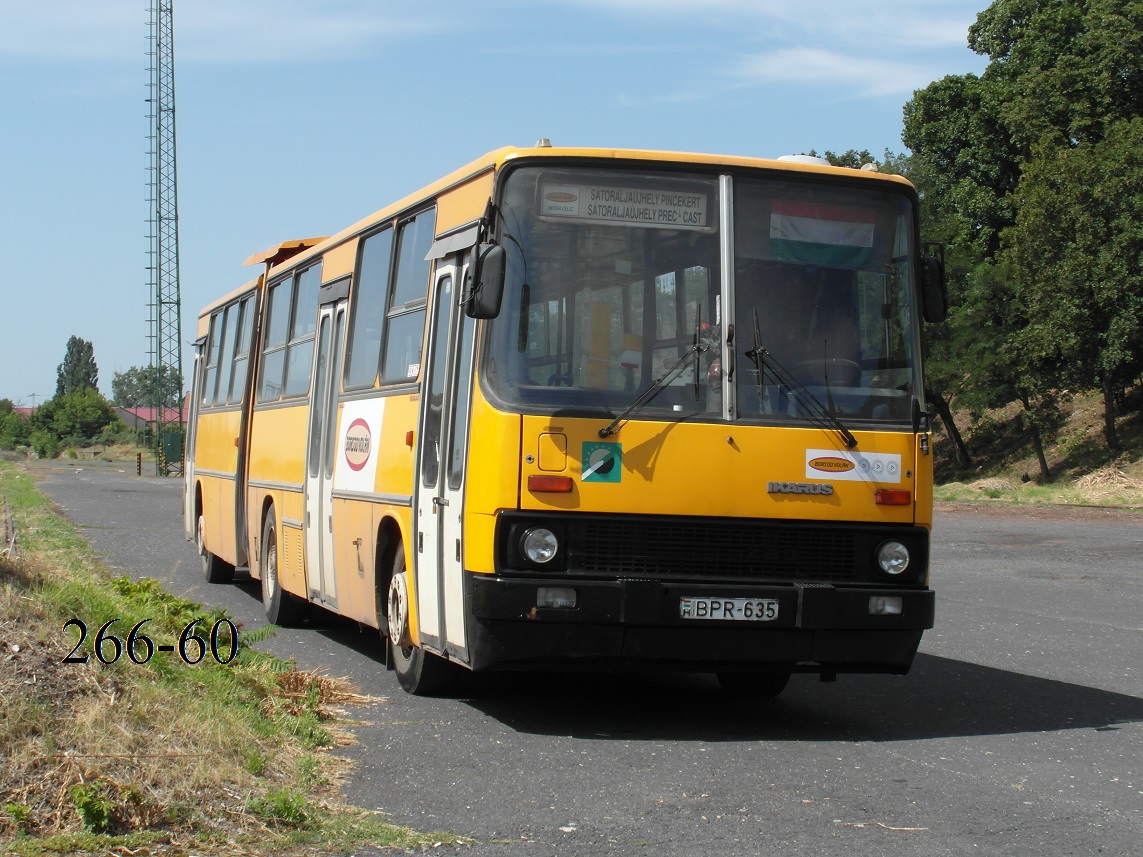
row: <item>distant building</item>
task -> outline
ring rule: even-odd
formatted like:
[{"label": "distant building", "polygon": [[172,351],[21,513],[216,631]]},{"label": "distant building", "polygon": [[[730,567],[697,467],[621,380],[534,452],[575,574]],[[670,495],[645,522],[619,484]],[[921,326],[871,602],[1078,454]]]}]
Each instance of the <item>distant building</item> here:
[{"label": "distant building", "polygon": [[[116,406],[115,411],[128,428],[136,430],[154,429],[157,421],[156,416],[160,411],[156,408],[146,407],[120,407]],[[166,408],[163,412],[163,421],[178,423],[180,419],[180,408]]]}]

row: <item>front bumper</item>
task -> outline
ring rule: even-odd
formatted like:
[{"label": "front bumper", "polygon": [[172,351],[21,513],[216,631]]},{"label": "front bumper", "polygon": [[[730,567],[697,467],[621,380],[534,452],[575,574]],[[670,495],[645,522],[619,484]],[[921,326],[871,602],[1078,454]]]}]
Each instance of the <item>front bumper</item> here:
[{"label": "front bumper", "polygon": [[[595,580],[586,578],[468,574],[469,644],[473,669],[553,667],[576,668],[658,668],[699,671],[763,668],[770,664],[803,672],[871,672],[904,674],[910,668],[923,632],[934,625],[935,596],[931,589],[819,584],[769,585],[634,579]],[[776,599],[779,606],[777,618],[769,622],[682,619],[679,601],[685,597]],[[537,589],[542,586],[570,587],[576,591],[575,609],[537,608]],[[902,599],[898,615],[871,615],[870,598],[886,596]]]}]

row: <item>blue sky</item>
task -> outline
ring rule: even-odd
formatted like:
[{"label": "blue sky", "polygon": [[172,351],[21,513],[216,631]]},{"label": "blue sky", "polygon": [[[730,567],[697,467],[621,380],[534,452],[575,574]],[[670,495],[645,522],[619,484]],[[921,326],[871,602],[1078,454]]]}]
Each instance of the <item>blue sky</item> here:
[{"label": "blue sky", "polygon": [[[529,145],[543,135],[559,145],[653,148],[767,156],[818,150],[901,151],[901,109],[915,90],[947,75],[982,71],[986,61],[966,48],[966,31],[988,0],[882,0],[873,8],[847,0],[446,0],[174,0],[183,341],[192,341],[198,309],[257,273],[241,264],[249,254],[288,238],[330,234],[499,145]],[[56,372],[71,334],[92,341],[105,395],[115,372],[148,364],[147,195],[147,0],[0,0],[0,396],[29,406],[55,394]]]}]

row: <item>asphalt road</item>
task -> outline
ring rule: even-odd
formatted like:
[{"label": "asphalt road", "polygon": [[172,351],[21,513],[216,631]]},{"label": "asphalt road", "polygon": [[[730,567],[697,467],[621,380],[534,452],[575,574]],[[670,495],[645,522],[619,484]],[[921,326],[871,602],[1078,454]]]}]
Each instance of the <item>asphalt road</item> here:
[{"label": "asphalt road", "polygon": [[[483,855],[615,854],[694,855],[1135,855],[1143,851],[1143,516],[1084,510],[1007,512],[943,507],[937,512],[933,564],[938,619],[908,677],[840,677],[836,684],[796,675],[779,701],[749,706],[729,702],[706,676],[514,676],[483,683],[454,698],[428,699],[406,696],[384,667],[375,633],[332,618],[278,634],[263,646],[309,667],[351,677],[362,692],[387,698],[367,711],[350,756],[358,763],[346,790],[351,802],[421,830],[445,830],[480,840],[470,852]],[[209,586],[199,575],[197,556],[181,530],[181,479],[135,478],[133,468],[57,463],[37,465],[47,492],[82,526],[99,554],[129,575],[155,577],[177,595],[223,606],[249,629],[265,624],[256,584]]]}]

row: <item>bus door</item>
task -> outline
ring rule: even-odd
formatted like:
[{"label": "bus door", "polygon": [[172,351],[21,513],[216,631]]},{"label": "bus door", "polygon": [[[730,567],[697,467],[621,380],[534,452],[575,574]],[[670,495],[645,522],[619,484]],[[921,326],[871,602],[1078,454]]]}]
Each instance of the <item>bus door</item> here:
[{"label": "bus door", "polygon": [[312,393],[306,458],[305,493],[305,564],[309,600],[331,608],[337,608],[337,593],[334,561],[332,500],[338,399],[338,381],[345,334],[347,299],[343,297],[320,306],[311,389]]},{"label": "bus door", "polygon": [[184,527],[188,540],[194,540],[197,526],[197,517],[195,513],[195,462],[197,427],[199,402],[198,398],[201,387],[200,373],[203,367],[203,355],[206,339],[202,338],[194,342],[194,357],[189,396],[189,409],[187,414],[183,469],[184,483]]},{"label": "bus door", "polygon": [[469,662],[465,630],[462,523],[472,377],[472,360],[474,323],[459,304],[461,269],[454,257],[436,266],[425,382],[422,392],[418,493],[416,504],[417,532],[415,567],[419,625],[423,643],[459,662]]}]

